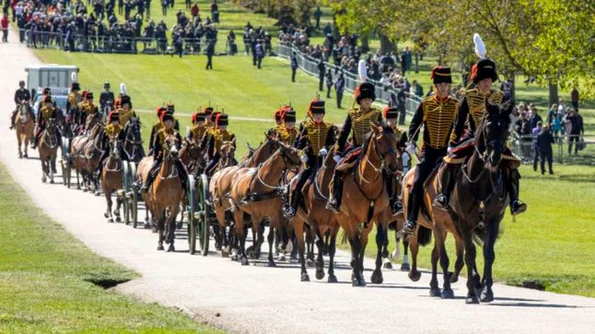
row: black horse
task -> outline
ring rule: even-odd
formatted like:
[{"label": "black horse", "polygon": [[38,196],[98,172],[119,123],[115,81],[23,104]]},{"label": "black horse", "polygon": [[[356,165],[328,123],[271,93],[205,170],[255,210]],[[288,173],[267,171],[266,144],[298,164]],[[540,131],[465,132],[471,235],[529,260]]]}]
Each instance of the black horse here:
[{"label": "black horse", "polygon": [[145,156],[141,134],[141,123],[139,119],[135,117],[131,117],[125,125],[122,131],[124,132],[125,136],[123,146],[123,150],[128,161],[138,164]]}]

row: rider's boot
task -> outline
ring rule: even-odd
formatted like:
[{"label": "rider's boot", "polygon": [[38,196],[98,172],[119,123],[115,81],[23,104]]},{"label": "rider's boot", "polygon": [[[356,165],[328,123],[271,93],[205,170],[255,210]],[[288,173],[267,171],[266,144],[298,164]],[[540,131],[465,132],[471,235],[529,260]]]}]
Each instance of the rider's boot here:
[{"label": "rider's boot", "polygon": [[342,192],[343,186],[343,173],[335,170],[333,177],[333,186],[329,195],[329,200],[326,205],[326,209],[330,210],[338,214],[341,203]]},{"label": "rider's boot", "polygon": [[512,169],[510,172],[510,178],[508,182],[508,192],[510,200],[510,209],[512,215],[517,215],[522,213],[527,210],[527,204],[523,203],[518,197],[519,193],[519,185],[520,175],[517,169]]},{"label": "rider's boot", "polygon": [[419,203],[414,193],[410,193],[408,199],[408,218],[405,222],[401,231],[402,234],[411,235],[415,233],[416,227],[417,214],[419,210]]},{"label": "rider's boot", "polygon": [[13,129],[15,125],[15,120],[17,112],[17,110],[14,110],[11,115],[11,122],[10,129]]},{"label": "rider's boot", "polygon": [[446,209],[448,207],[450,200],[450,196],[452,189],[453,184],[452,179],[453,179],[452,174],[451,168],[448,167],[443,171],[440,183],[442,187],[442,192],[435,197],[433,204],[438,207]]}]

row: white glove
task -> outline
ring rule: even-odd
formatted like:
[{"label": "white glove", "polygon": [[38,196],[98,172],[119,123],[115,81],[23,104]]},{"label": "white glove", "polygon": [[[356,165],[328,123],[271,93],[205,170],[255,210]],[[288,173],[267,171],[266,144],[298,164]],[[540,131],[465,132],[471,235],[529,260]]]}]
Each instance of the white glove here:
[{"label": "white glove", "polygon": [[338,154],[336,154],[333,156],[333,160],[337,163],[341,160],[341,156]]},{"label": "white glove", "polygon": [[308,156],[305,154],[303,154],[300,158],[300,160],[304,163],[306,163],[308,160]]},{"label": "white glove", "polygon": [[328,150],[327,149],[323,147],[323,149],[322,147],[319,151],[319,155],[322,156],[326,156],[328,154]]},{"label": "white glove", "polygon": [[448,146],[447,153],[451,154],[450,153],[454,150],[454,147],[450,146]]},{"label": "white glove", "polygon": [[411,154],[415,154],[415,146],[413,142],[411,142],[407,148],[407,151]]}]

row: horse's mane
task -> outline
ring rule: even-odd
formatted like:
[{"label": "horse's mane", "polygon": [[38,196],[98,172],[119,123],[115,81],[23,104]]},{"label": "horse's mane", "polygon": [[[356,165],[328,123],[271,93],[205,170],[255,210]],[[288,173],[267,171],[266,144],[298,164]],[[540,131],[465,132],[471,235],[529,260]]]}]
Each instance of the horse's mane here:
[{"label": "horse's mane", "polygon": [[[372,135],[373,137],[374,133],[372,130],[371,132],[370,132],[364,136],[364,140],[363,141],[364,143],[362,147],[362,151],[360,153],[360,158],[363,158],[367,151],[371,141]],[[384,124],[381,125],[382,128],[382,132],[380,133],[389,134],[395,134],[395,131],[391,127]]]}]

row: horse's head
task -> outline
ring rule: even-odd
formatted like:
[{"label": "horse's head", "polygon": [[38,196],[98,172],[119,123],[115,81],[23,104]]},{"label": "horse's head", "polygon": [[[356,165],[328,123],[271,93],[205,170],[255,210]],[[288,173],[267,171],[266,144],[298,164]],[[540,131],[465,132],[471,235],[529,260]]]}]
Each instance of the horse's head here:
[{"label": "horse's head", "polygon": [[501,105],[495,105],[486,103],[486,112],[479,127],[479,132],[476,138],[475,146],[478,151],[486,161],[487,167],[493,170],[497,168],[501,161],[504,148],[507,140],[510,121],[510,115],[514,106],[514,102],[510,101]]},{"label": "horse's head", "polygon": [[373,122],[372,126],[372,132],[370,140],[374,142],[375,151],[379,156],[388,172],[393,173],[397,172],[398,170],[402,170],[402,163],[398,149],[398,140],[394,131],[390,127],[384,126],[377,122]]},{"label": "horse's head", "polygon": [[179,157],[180,142],[176,136],[172,135],[168,135],[164,140],[164,147],[166,154],[166,159],[169,160],[177,160]]},{"label": "horse's head", "polygon": [[135,117],[131,117],[126,124],[124,128],[124,130],[126,135],[126,139],[135,142],[133,143],[137,143],[141,141],[141,123],[139,119]]},{"label": "horse's head", "polygon": [[120,159],[121,143],[115,135],[114,137],[110,137],[109,142],[109,154],[111,158]]},{"label": "horse's head", "polygon": [[227,167],[233,165],[233,163],[235,155],[236,144],[236,140],[235,138],[231,141],[224,141],[221,146],[220,150],[221,156],[222,167]]},{"label": "horse's head", "polygon": [[58,120],[54,118],[50,118],[49,120],[48,118],[46,125],[46,129],[47,133],[52,135],[56,133],[58,129]]},{"label": "horse's head", "polygon": [[279,147],[279,154],[282,158],[284,162],[286,169],[296,169],[301,163],[300,156],[298,150],[291,146],[279,141],[278,143]]}]

